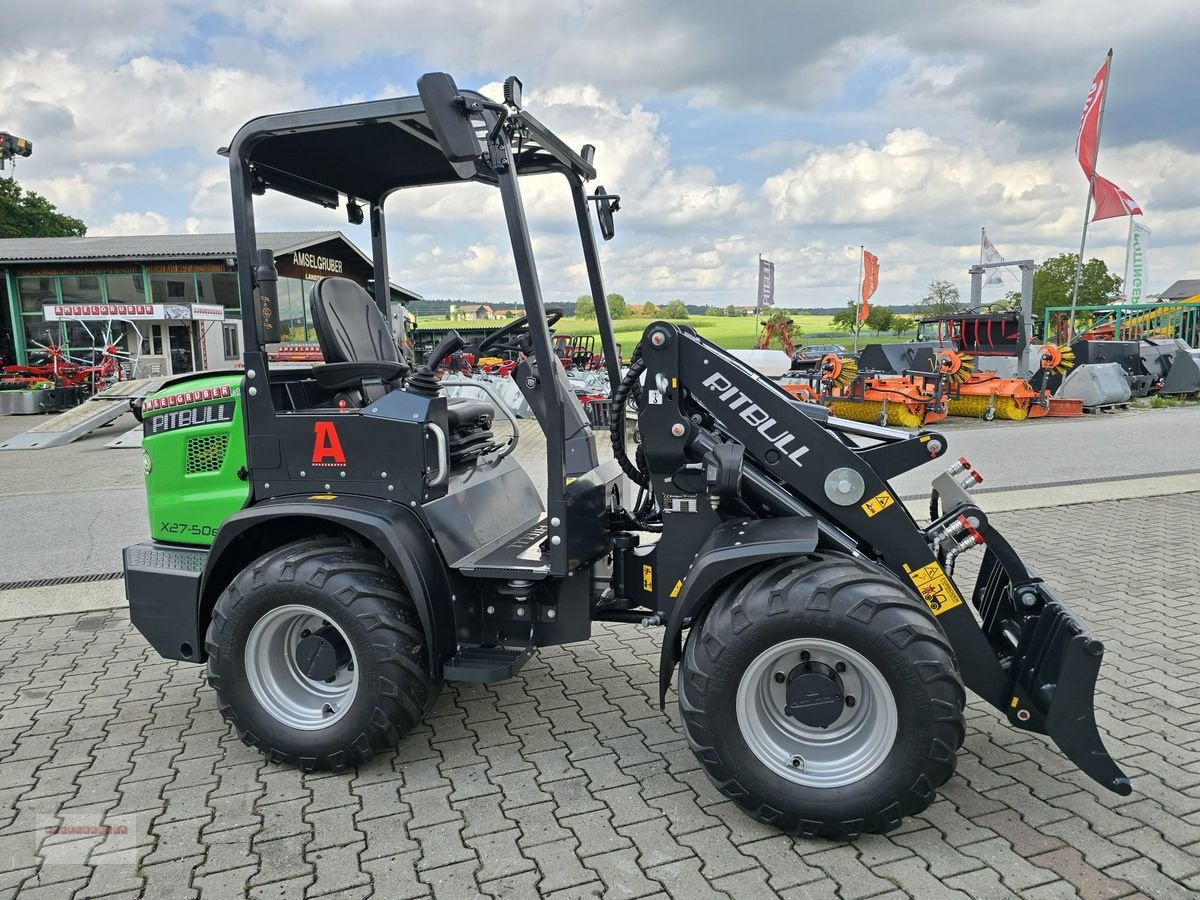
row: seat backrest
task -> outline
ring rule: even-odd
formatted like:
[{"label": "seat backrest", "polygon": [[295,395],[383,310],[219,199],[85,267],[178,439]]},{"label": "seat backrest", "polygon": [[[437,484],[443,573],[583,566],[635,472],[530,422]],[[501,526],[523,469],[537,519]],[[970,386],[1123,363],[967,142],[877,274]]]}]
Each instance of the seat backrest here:
[{"label": "seat backrest", "polygon": [[319,344],[326,363],[369,361],[402,362],[399,351],[389,329],[388,324],[373,298],[357,283],[342,277],[324,277],[315,283],[310,293],[310,309]]}]

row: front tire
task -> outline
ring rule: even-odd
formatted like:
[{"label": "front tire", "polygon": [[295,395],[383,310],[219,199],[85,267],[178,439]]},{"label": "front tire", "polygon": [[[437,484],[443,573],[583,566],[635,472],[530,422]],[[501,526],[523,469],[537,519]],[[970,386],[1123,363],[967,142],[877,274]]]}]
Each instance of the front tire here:
[{"label": "front tire", "polygon": [[233,724],[242,740],[275,760],[308,769],[340,769],[366,762],[374,753],[388,750],[421,721],[441,690],[441,680],[430,677],[425,637],[411,596],[377,551],[327,537],[302,540],[271,551],[241,572],[218,598],[206,636],[208,682],[216,691],[220,713]]},{"label": "front tire", "polygon": [[768,568],[727,589],[688,636],[679,678],[679,698],[685,734],[714,784],[753,817],[791,833],[844,839],[894,829],[905,816],[921,812],[954,771],[956,752],[963,742],[965,693],[951,648],[928,609],[901,582],[877,566],[839,554],[812,555]]}]

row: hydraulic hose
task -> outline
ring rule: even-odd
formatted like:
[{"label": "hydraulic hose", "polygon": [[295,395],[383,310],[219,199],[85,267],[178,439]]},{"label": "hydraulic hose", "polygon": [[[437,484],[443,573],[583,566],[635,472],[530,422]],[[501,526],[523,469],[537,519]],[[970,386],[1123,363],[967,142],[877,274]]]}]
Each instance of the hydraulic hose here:
[{"label": "hydraulic hose", "polygon": [[636,402],[640,395],[640,377],[647,365],[636,349],[629,368],[620,383],[614,395],[610,420],[610,435],[614,457],[623,472],[636,484],[645,489],[650,490],[650,481],[648,473],[627,457],[625,439],[626,422],[625,407],[631,396]]}]

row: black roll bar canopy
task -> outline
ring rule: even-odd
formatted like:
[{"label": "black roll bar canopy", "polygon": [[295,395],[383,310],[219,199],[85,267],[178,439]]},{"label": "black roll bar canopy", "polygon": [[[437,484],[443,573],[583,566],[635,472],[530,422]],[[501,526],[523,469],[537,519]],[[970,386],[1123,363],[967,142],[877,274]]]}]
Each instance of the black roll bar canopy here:
[{"label": "black roll bar canopy", "polygon": [[[252,458],[255,453],[255,431],[275,414],[269,390],[260,390],[256,379],[269,373],[266,345],[280,339],[275,270],[270,251],[257,248],[253,197],[272,189],[334,209],[342,199],[369,203],[375,285],[389,285],[384,204],[390,194],[405,188],[470,180],[499,187],[534,352],[540,367],[544,415],[539,416],[547,442],[548,521],[565,523],[564,438],[564,399],[560,394],[561,371],[553,349],[517,176],[557,172],[567,178],[576,215],[582,249],[612,390],[620,382],[620,366],[589,211],[589,200],[612,204],[614,196],[588,198],[583,183],[596,177],[591,144],[576,152],[521,107],[520,83],[509,78],[503,105],[473,91],[460,91],[448,74],[432,73],[418,80],[420,95],[262,116],[245,124],[221,153],[229,158],[247,379],[247,420]],[[551,571],[560,575],[568,571],[567,544],[556,540],[550,550]],[[388,290],[377,290],[376,299],[390,323]],[[466,128],[474,134],[479,150],[474,153]]]}]

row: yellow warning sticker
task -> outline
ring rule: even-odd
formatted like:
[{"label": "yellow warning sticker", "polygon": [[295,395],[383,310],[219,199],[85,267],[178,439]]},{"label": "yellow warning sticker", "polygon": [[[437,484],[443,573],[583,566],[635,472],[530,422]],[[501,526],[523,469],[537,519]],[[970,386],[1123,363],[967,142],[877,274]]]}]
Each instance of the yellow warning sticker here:
[{"label": "yellow warning sticker", "polygon": [[678,579],[671,591],[669,596],[673,599],[678,597],[681,591],[683,584],[683,579]]},{"label": "yellow warning sticker", "polygon": [[1016,709],[1019,705],[1019,698],[1016,696],[1014,696],[1011,701],[1010,707]]},{"label": "yellow warning sticker", "polygon": [[906,563],[904,569],[931,611],[937,616],[960,605],[964,602],[956,587],[938,562],[934,562],[913,571]]},{"label": "yellow warning sticker", "polygon": [[319,500],[324,501],[336,499],[336,495],[330,494],[316,494],[308,497],[308,499],[313,500]]},{"label": "yellow warning sticker", "polygon": [[643,590],[646,592],[653,592],[653,571],[651,565],[643,564]]},{"label": "yellow warning sticker", "polygon": [[886,489],[860,505],[868,517],[873,517],[877,514],[895,503],[895,499]]}]

